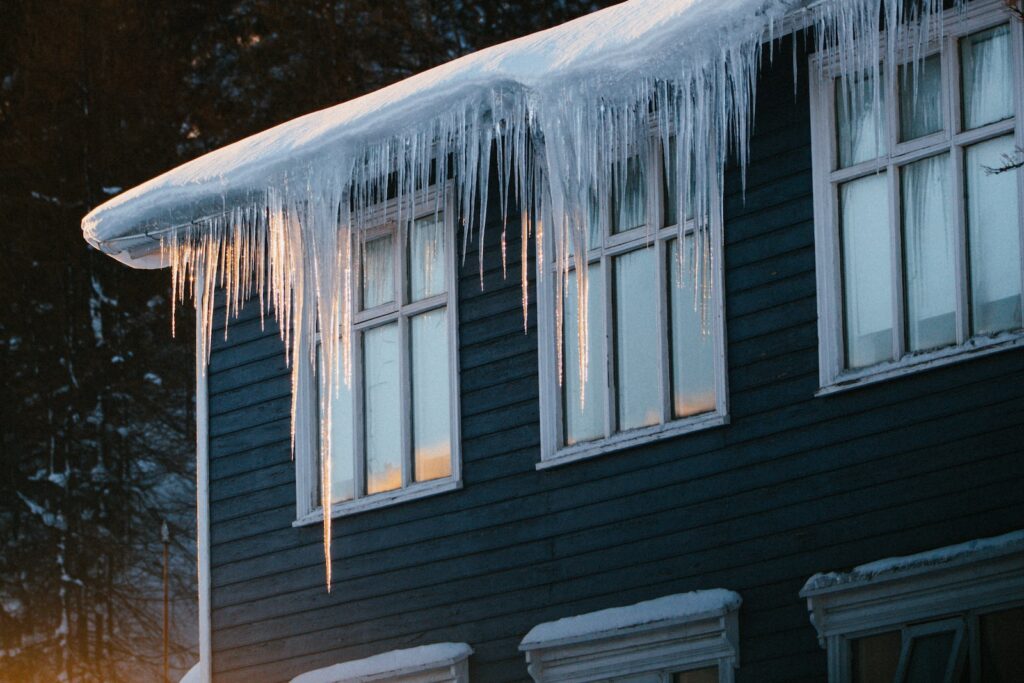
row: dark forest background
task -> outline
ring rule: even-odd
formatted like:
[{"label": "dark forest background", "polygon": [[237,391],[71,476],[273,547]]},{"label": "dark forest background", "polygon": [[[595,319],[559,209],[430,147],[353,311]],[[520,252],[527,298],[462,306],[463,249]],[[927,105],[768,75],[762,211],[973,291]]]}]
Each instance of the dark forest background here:
[{"label": "dark forest background", "polygon": [[87,246],[80,235],[80,218],[107,198],[198,155],[298,115],[352,98],[463,54],[561,22],[612,2],[605,0],[297,0],[292,2],[264,0],[0,0],[0,378],[0,682],[159,680],[161,659],[161,521],[171,525],[173,660],[179,672],[195,661],[193,338],[191,308],[179,309],[178,336],[172,340],[167,272],[130,270]]}]

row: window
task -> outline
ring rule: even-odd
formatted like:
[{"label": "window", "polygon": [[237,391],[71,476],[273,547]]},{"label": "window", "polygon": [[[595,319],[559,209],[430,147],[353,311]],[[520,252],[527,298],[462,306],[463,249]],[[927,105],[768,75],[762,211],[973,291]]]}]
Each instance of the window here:
[{"label": "window", "polygon": [[816,56],[825,78],[812,78],[812,137],[815,183],[815,216],[818,274],[821,387],[826,392],[1019,344],[1022,340],[1021,173],[990,174],[986,169],[1000,166],[1024,140],[1015,118],[1021,107],[1021,30],[998,0],[971,3],[964,13],[946,13],[944,44],[930,43],[920,61],[910,59],[915,48],[907,47],[905,64],[852,77],[849,89],[837,75],[839,56]]},{"label": "window", "polygon": [[[352,378],[348,387],[343,382],[330,401],[332,429],[330,441],[333,515],[346,514],[460,487],[458,404],[456,301],[452,263],[454,228],[435,193],[418,207],[412,220],[390,221],[366,231],[359,246],[352,331]],[[322,506],[317,465],[299,471],[299,523],[318,520]],[[316,462],[316,447],[311,454],[298,452],[296,457]]]},{"label": "window", "polygon": [[524,638],[519,647],[526,655],[530,676],[537,683],[732,683],[738,663],[738,611],[742,600],[736,592],[714,589],[667,596],[625,607],[617,607],[537,625]]},{"label": "window", "polygon": [[800,595],[807,597],[812,620],[829,655],[830,683],[1000,683],[1017,680],[1024,667],[1024,585],[1024,532],[1018,531],[999,537],[984,539],[919,554],[870,563],[845,574],[819,574],[808,581]]},{"label": "window", "polygon": [[[722,285],[721,231],[717,216],[712,221],[709,239],[696,235],[692,212],[676,208],[676,173],[674,167],[665,172],[660,142],[652,140],[645,151],[630,158],[625,169],[611,175],[620,180],[621,188],[613,181],[607,196],[593,195],[589,215],[586,259],[572,257],[564,296],[561,369],[557,352],[555,264],[546,265],[551,276],[540,280],[542,468],[572,461],[654,439],[725,423],[727,410]],[[587,268],[586,325],[587,348],[582,349],[576,327],[582,299],[575,269]],[[694,271],[703,271],[704,289],[696,292]],[[585,380],[580,368],[580,356],[588,358]],[[678,221],[683,220],[683,236],[680,244]],[[673,137],[669,157],[675,157]],[[550,245],[544,253],[555,254]]]}]

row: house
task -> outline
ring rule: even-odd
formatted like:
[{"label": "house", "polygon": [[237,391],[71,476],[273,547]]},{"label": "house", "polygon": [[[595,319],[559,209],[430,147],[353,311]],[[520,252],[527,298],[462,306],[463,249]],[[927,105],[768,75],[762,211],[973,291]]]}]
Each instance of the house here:
[{"label": "house", "polygon": [[1024,323],[1022,319],[1022,174],[1008,168],[1024,141],[1024,26],[1004,1],[750,0],[634,0],[560,27],[478,53],[358,100],[296,120],[187,164],[100,206],[82,221],[89,242],[135,267],[170,265],[178,292],[194,288],[197,300],[199,526],[202,679],[222,681],[750,681],[993,681],[1019,681],[1024,633]]}]

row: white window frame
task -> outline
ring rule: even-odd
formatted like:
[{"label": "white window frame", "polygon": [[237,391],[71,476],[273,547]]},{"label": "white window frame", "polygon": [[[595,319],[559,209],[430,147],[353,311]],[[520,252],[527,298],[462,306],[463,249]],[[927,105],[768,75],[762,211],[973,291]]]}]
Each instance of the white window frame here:
[{"label": "white window frame", "polygon": [[[653,229],[664,224],[664,151],[658,135],[653,130],[643,153],[650,162],[645,172],[647,225],[627,231],[612,234],[611,220],[601,227],[603,244],[588,251],[588,264],[600,263],[604,275],[605,347],[608,358],[607,365],[591,363],[591,371],[604,370],[608,386],[604,413],[606,437],[565,446],[562,393],[558,380],[558,359],[556,351],[555,288],[556,267],[553,261],[537,264],[540,402],[541,416],[541,459],[535,468],[547,469],[667,438],[728,424],[728,383],[727,378],[722,203],[718,187],[711,188],[708,240],[712,256],[709,276],[714,280],[707,306],[707,324],[713,335],[713,350],[716,405],[712,411],[682,418],[673,418],[670,391],[671,384],[669,306],[668,293],[671,282],[667,252],[669,243],[680,235],[676,225]],[[614,429],[617,420],[615,386],[613,313],[614,283],[612,262],[614,257],[652,245],[656,249],[659,333],[656,341],[661,373],[662,420],[659,424],[622,431]],[[678,220],[684,221],[684,237],[694,234],[695,221],[686,218],[686,208],[681,206],[677,208]],[[544,231],[544,253],[552,259],[555,252],[551,231]],[[599,198],[612,207],[612,196]],[[575,257],[569,257],[570,269],[575,268]]]},{"label": "white window frame", "polygon": [[[1015,531],[1010,541],[987,548],[972,552],[955,553],[956,547],[946,549],[951,557],[943,561],[941,552],[934,556],[940,559],[915,561],[913,556],[906,558],[906,565],[874,576],[855,571],[845,574],[825,574],[811,579],[799,594],[806,599],[811,621],[819,636],[819,643],[828,653],[828,679],[830,683],[851,683],[851,640],[892,631],[900,631],[912,637],[929,630],[951,630],[950,623],[957,620],[963,625],[964,649],[973,667],[980,667],[977,619],[980,615],[1024,606],[1024,534]],[[899,665],[906,666],[909,638],[904,638]],[[975,671],[971,680],[979,681],[979,672]]]},{"label": "white window frame", "polygon": [[[601,611],[581,618],[632,611],[635,618],[623,620],[611,617],[616,626],[565,636],[534,636],[537,632],[552,624],[537,625],[522,641],[519,648],[526,657],[528,671],[535,683],[603,683],[610,680],[641,680],[645,682],[673,683],[675,674],[717,666],[719,683],[734,683],[736,670],[739,666],[739,599],[736,604],[691,612],[683,610],[676,614],[666,612],[653,617],[650,603]],[[694,594],[667,597],[688,597]]]},{"label": "white window frame", "polygon": [[[361,238],[354,264],[352,300],[352,365],[353,425],[355,464],[354,499],[332,503],[331,517],[340,517],[393,505],[462,488],[458,318],[458,282],[454,214],[454,187],[448,182],[441,188],[433,187],[417,194],[412,214],[394,199],[371,210],[369,222],[374,224],[373,215],[380,218]],[[409,355],[409,320],[415,315],[445,308],[448,328],[451,474],[447,477],[421,482],[413,481],[412,436],[410,432],[412,403]],[[366,469],[363,434],[363,368],[362,333],[375,327],[397,321],[399,330],[400,370],[401,421],[403,461],[402,486],[394,490],[366,495]],[[314,367],[307,363],[302,369],[310,380],[300,384],[310,388],[300,399],[296,429],[312,430],[313,438],[296,438],[296,527],[318,523],[323,520],[323,510],[319,500],[319,400]],[[431,216],[441,211],[445,237],[446,292],[419,301],[408,302],[408,227],[416,219]],[[392,234],[395,302],[362,311],[362,244]]]},{"label": "white window frame", "polygon": [[[944,131],[898,144],[898,79],[886,80],[887,155],[845,168],[838,168],[834,88],[842,57],[833,52],[810,56],[810,83],[812,158],[819,345],[819,395],[825,395],[1024,345],[1024,330],[1009,331],[989,336],[970,336],[968,324],[964,198],[963,150],[967,146],[1013,133],[1017,147],[1024,147],[1024,77],[1021,71],[1023,48],[1021,25],[1007,10],[1002,0],[975,0],[962,10],[947,10],[943,16],[943,44],[936,40],[926,46],[925,55],[940,53],[942,65]],[[948,150],[955,170],[950,182],[955,196],[957,296],[957,344],[943,348],[912,353],[905,350],[905,320],[903,300],[901,226],[898,167]],[[899,359],[857,369],[845,369],[838,193],[839,184],[886,170],[889,188],[889,229],[892,241],[891,256],[894,355]],[[1015,91],[1015,117],[961,133],[959,37],[1003,24],[1010,24]],[[1015,172],[1018,182],[1018,217],[1021,228],[1022,261],[1024,265],[1024,173]],[[909,61],[913,49],[905,44],[896,52]],[[884,55],[884,34],[880,39]]]}]

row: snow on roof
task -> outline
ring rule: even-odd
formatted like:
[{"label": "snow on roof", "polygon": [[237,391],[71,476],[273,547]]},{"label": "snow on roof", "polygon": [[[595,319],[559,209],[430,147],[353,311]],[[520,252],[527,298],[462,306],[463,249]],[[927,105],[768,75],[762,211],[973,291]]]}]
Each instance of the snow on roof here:
[{"label": "snow on roof", "polygon": [[741,41],[762,36],[770,19],[780,19],[788,10],[803,5],[806,0],[630,0],[558,26],[465,56],[366,95],[298,118],[209,153],[112,198],[89,213],[81,223],[87,241],[113,255],[133,241],[129,239],[207,216],[266,189],[267,182],[288,166],[297,166],[329,148],[349,157],[369,141],[378,140],[412,128],[452,108],[453,104],[485,95],[495,88],[523,91],[539,100],[570,82],[589,81],[599,91],[615,90],[617,80],[677,75],[680,60],[708,60],[709,55],[720,56]]},{"label": "snow on roof", "polygon": [[440,643],[411,648],[391,651],[358,660],[346,662],[304,673],[292,679],[292,683],[353,683],[359,681],[382,680],[392,680],[397,677],[425,670],[449,666],[467,658],[473,653],[472,647],[464,643]]},{"label": "snow on roof", "polygon": [[1024,551],[1024,530],[1018,530],[999,536],[972,540],[964,543],[948,546],[911,555],[887,558],[860,565],[847,572],[836,572],[818,573],[809,578],[801,591],[801,595],[825,590],[836,587],[888,578],[895,578],[909,572],[922,569],[962,563],[1010,553]]},{"label": "snow on roof", "polygon": [[743,600],[738,593],[723,589],[709,589],[668,596],[627,606],[607,609],[540,624],[531,629],[521,642],[520,649],[526,650],[579,640],[613,636],[624,631],[646,626],[689,621],[718,616],[739,608]]}]

